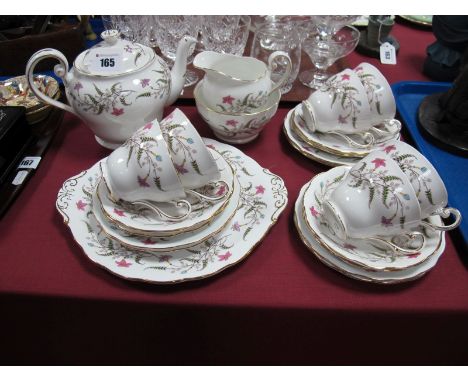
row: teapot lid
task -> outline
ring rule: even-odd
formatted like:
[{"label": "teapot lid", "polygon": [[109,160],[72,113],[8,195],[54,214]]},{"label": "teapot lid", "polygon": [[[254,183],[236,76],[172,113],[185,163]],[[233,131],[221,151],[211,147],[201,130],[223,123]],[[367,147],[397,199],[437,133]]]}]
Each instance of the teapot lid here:
[{"label": "teapot lid", "polygon": [[120,33],[116,30],[107,30],[101,33],[102,41],[91,48],[81,53],[76,59],[73,66],[80,72],[87,75],[93,75],[107,77],[130,73],[138,70],[144,67],[153,60],[156,55],[153,50],[149,47],[123,39],[119,38]]}]

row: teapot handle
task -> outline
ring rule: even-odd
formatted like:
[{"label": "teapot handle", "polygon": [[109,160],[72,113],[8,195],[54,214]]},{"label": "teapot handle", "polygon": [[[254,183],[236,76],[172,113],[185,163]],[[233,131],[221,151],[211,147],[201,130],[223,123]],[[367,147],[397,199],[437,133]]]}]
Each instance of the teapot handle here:
[{"label": "teapot handle", "polygon": [[286,52],[280,51],[276,51],[271,54],[268,59],[268,68],[270,73],[270,77],[273,70],[277,65],[276,61],[279,59],[286,59],[287,65],[285,72],[281,77],[279,81],[278,81],[270,92],[270,94],[274,92],[284,84],[287,80],[291,72],[292,68],[292,64],[291,60],[289,56]]},{"label": "teapot handle", "polygon": [[61,63],[54,66],[54,72],[58,77],[62,78],[65,87],[67,87],[72,75],[68,73],[69,67],[67,59],[62,53],[57,50],[49,48],[45,48],[35,53],[29,60],[26,67],[26,76],[28,84],[30,88],[36,97],[46,104],[50,104],[58,108],[62,109],[78,116],[74,110],[69,106],[42,93],[35,84],[33,76],[36,65],[42,60],[48,58],[55,58]]}]

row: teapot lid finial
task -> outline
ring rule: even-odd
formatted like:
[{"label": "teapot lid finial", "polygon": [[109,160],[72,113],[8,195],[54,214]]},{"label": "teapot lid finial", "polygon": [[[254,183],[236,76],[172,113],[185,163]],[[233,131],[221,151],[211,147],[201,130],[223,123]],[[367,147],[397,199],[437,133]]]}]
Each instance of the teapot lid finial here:
[{"label": "teapot lid finial", "polygon": [[110,45],[113,45],[117,43],[118,39],[120,34],[118,30],[113,29],[111,30],[106,30],[101,33],[101,37],[104,41]]}]

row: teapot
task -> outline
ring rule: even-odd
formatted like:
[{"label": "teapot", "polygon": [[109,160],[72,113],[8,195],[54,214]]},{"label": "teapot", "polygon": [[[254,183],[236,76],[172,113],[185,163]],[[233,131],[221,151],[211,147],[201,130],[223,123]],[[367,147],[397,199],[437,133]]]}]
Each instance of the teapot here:
[{"label": "teapot", "polygon": [[[62,53],[54,49],[42,49],[31,56],[26,67],[26,76],[30,87],[34,94],[42,101],[74,114],[83,120],[93,132],[98,143],[107,148],[114,149],[121,145],[139,128],[155,119],[161,120],[164,107],[174,102],[181,93],[184,83],[188,56],[192,53],[196,42],[194,38],[186,36],[180,40],[177,50],[177,57],[171,71],[167,64],[149,47],[120,38],[117,30],[106,30],[101,34],[102,42],[79,54],[70,70],[68,62]],[[69,106],[40,92],[33,80],[33,73],[38,62],[47,58],[54,58],[61,62],[54,67],[55,74],[62,79]]]},{"label": "teapot", "polygon": [[[292,67],[290,58],[287,53],[280,51],[273,52],[269,57],[267,66],[264,62],[253,57],[239,56],[211,51],[205,51],[196,55],[193,62],[194,67],[205,71],[205,77],[201,82],[199,90],[208,107],[215,111],[230,114],[242,114],[259,112],[266,104],[270,95],[280,88],[289,77]],[[286,62],[286,70],[275,84],[270,77],[278,59]]]}]

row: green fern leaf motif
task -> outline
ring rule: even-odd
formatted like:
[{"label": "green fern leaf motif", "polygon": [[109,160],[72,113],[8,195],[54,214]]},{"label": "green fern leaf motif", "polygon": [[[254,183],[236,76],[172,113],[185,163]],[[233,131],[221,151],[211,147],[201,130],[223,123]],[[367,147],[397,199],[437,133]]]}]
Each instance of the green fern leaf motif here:
[{"label": "green fern leaf motif", "polygon": [[381,109],[380,101],[376,101],[376,108],[379,115],[380,115],[382,114]]},{"label": "green fern leaf motif", "polygon": [[86,94],[85,96],[87,96],[90,101],[96,106],[99,104],[97,100],[90,94]]},{"label": "green fern leaf motif", "polygon": [[161,186],[160,177],[155,177],[154,180],[156,186],[159,190],[164,191]]},{"label": "green fern leaf motif", "polygon": [[216,106],[218,107],[222,110],[221,111],[225,112],[226,110],[226,109],[223,105],[219,104]]},{"label": "green fern leaf motif", "polygon": [[344,94],[343,95],[341,99],[341,105],[344,110],[345,108],[345,106],[344,105],[347,98],[347,94],[346,93]]},{"label": "green fern leaf motif", "polygon": [[124,96],[121,96],[119,99],[122,105],[126,106],[130,106],[132,104],[128,102],[127,101]]},{"label": "green fern leaf motif", "polygon": [[245,240],[248,234],[251,232],[252,228],[250,227],[248,227],[243,235],[243,239]]},{"label": "green fern leaf motif", "polygon": [[143,155],[143,149],[139,148],[137,152],[137,161],[140,165],[141,168],[141,163],[140,163],[142,155]]},{"label": "green fern leaf motif", "polygon": [[152,266],[154,267],[149,267],[145,268],[145,270],[150,269],[156,270],[160,270],[164,271],[168,268],[164,266]]},{"label": "green fern leaf motif", "polygon": [[405,159],[413,157],[415,158],[415,156],[411,154],[405,154],[398,156],[394,157],[395,160],[399,162],[404,160]]},{"label": "green fern leaf motif", "polygon": [[250,176],[251,176],[252,178],[253,174],[250,174],[245,167],[242,167],[241,170],[245,175]]},{"label": "green fern leaf motif", "polygon": [[400,225],[403,230],[405,223],[405,218],[406,220],[405,216],[401,216],[400,219]]},{"label": "green fern leaf motif", "polygon": [[343,178],[345,174],[344,172],[343,174],[335,178],[334,179],[332,183],[333,184],[339,183]]},{"label": "green fern leaf motif", "polygon": [[246,106],[248,104],[250,96],[253,94],[250,93],[248,94],[244,97],[244,98],[242,102],[242,106]]},{"label": "green fern leaf motif", "polygon": [[127,167],[128,167],[130,159],[131,159],[133,152],[134,147],[132,146],[131,145],[129,152],[127,160]]},{"label": "green fern leaf motif", "polygon": [[333,106],[336,101],[338,95],[339,94],[335,92],[333,95],[333,97],[331,105],[333,108]]},{"label": "green fern leaf motif", "polygon": [[200,172],[199,166],[196,160],[192,160],[194,161],[191,161],[191,165],[194,170],[200,175],[202,175],[201,170]]},{"label": "green fern leaf motif", "polygon": [[104,110],[104,105],[100,104],[98,107],[97,113],[98,115],[102,114],[102,113]]},{"label": "green fern leaf motif", "polygon": [[386,202],[389,194],[389,188],[388,186],[384,186],[382,193],[382,200],[385,207],[389,208]]},{"label": "green fern leaf motif", "polygon": [[389,182],[393,180],[397,180],[401,181],[401,178],[400,178],[396,176],[388,175],[390,176],[386,176],[382,178],[384,182]]},{"label": "green fern leaf motif", "polygon": [[96,84],[93,83],[96,93],[100,96],[102,96],[104,93],[98,88]]},{"label": "green fern leaf motif", "polygon": [[141,52],[138,52],[136,56],[135,55],[134,63],[136,66],[137,61],[141,56],[142,55]]},{"label": "green fern leaf motif", "polygon": [[110,89],[112,94],[115,94],[118,86],[119,86],[120,83],[118,82],[114,84],[110,87],[112,88]]},{"label": "green fern leaf motif", "polygon": [[140,94],[135,98],[137,99],[141,97],[149,97],[151,96],[151,92],[145,92]]},{"label": "green fern leaf motif", "polygon": [[375,189],[374,187],[370,187],[369,190],[369,204],[368,202],[369,207],[370,209],[370,207],[375,195]]},{"label": "green fern leaf motif", "polygon": [[431,190],[426,190],[425,193],[427,199],[431,205],[435,205],[434,204],[432,196]]},{"label": "green fern leaf motif", "polygon": [[250,207],[244,214],[244,218],[246,218],[249,214],[255,210],[255,207]]},{"label": "green fern leaf motif", "polygon": [[356,125],[357,119],[358,118],[354,117],[352,119],[352,125],[355,129],[356,127]]}]

